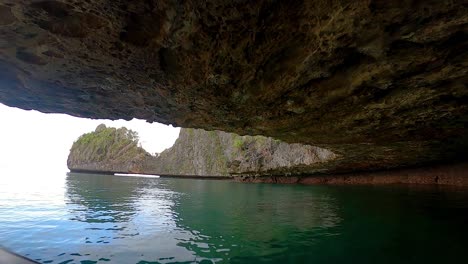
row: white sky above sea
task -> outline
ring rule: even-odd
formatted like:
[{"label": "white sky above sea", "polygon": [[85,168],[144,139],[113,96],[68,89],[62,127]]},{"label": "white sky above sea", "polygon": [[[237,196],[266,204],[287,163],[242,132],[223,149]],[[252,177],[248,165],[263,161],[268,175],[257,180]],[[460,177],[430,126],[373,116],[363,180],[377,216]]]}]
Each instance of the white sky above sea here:
[{"label": "white sky above sea", "polygon": [[173,145],[178,136],[180,128],[176,128],[158,123],[147,123],[146,121],[134,119],[130,121],[118,120],[114,121],[108,120],[96,120],[74,117],[63,114],[46,114],[35,111],[28,111],[10,107],[0,104],[0,175],[7,172],[30,171],[67,172],[66,162],[69,151],[74,141],[82,134],[93,131],[99,124],[103,123],[107,126],[116,127],[124,126],[138,132],[142,147],[151,153],[160,152]]}]

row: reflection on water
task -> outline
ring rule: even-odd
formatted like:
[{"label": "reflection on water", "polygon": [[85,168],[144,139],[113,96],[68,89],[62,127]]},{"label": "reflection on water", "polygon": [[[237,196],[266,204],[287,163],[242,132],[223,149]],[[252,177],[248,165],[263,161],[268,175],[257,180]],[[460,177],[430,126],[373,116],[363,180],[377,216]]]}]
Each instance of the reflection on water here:
[{"label": "reflection on water", "polygon": [[115,177],[67,177],[67,203],[74,205],[70,210],[70,214],[74,216],[70,220],[74,220],[92,223],[118,223],[131,221],[131,217],[135,214],[134,204],[137,196],[136,192],[138,190],[136,181],[131,181],[124,185],[113,184]]},{"label": "reflection on water", "polygon": [[180,181],[172,181],[171,185],[173,189],[177,189],[186,194],[181,196],[179,202],[175,205],[174,210],[180,213],[176,220],[177,226],[190,231],[193,235],[187,240],[183,240],[178,244],[201,256],[208,258],[236,260],[239,256],[248,256],[254,262],[273,260],[278,256],[288,253],[291,257],[296,253],[289,249],[301,250],[301,246],[310,246],[316,236],[337,234],[331,228],[338,225],[342,219],[338,216],[336,200],[324,190],[318,190],[312,193],[309,188],[296,188],[297,186],[248,185],[223,182],[216,184],[207,184],[203,181],[192,182]]},{"label": "reflection on water", "polygon": [[119,177],[98,175],[70,174],[65,181],[58,181],[53,185],[20,181],[10,182],[0,180],[0,244],[45,263],[195,263],[347,263],[351,262],[370,263],[428,263],[453,262],[467,257],[468,235],[468,194],[467,190],[426,187],[373,187],[301,186],[258,184],[243,184],[224,181]]}]

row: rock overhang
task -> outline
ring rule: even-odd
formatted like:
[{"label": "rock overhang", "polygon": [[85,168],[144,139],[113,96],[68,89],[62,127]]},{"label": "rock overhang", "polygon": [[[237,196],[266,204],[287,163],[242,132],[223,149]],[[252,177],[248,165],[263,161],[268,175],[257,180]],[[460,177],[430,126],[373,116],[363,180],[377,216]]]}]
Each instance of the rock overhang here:
[{"label": "rock overhang", "polygon": [[464,1],[167,1],[57,1],[1,0],[0,5],[0,102],[11,106],[48,112],[56,112],[91,118],[127,119],[136,118],[178,126],[221,130],[243,134],[258,134],[275,137],[290,142],[299,142],[329,148],[342,157],[326,166],[333,171],[389,168],[465,158],[468,144],[467,33],[468,9]]}]

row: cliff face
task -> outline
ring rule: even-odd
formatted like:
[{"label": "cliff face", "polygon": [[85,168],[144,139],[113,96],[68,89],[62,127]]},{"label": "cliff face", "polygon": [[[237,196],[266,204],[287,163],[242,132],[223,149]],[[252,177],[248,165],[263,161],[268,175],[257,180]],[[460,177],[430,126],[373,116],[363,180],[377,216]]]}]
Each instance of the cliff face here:
[{"label": "cliff face", "polygon": [[178,138],[172,147],[160,153],[155,162],[148,166],[151,171],[157,171],[161,174],[184,175],[220,176],[228,176],[229,174],[225,153],[217,132],[192,129],[181,129]]},{"label": "cliff face", "polygon": [[68,168],[72,171],[85,171],[108,172],[121,172],[142,173],[146,170],[143,165],[147,159],[153,158],[145,150],[138,146],[138,138],[136,133],[125,128],[119,128],[119,129],[108,127],[102,124],[98,126],[94,132],[88,133],[83,135],[75,141],[70,151],[67,162]]},{"label": "cliff face", "polygon": [[1,0],[0,8],[0,102],[11,106],[48,112],[59,112],[84,117],[118,119],[142,119],[180,126],[233,132],[244,135],[265,135],[289,142],[316,145],[340,154],[340,160],[327,165],[329,171],[346,171],[411,166],[456,159],[466,159],[468,146],[468,91],[467,87],[468,51],[468,7],[464,0],[412,0],[268,1],[191,0],[183,1],[117,0],[113,1],[91,0],[83,1],[61,0]]},{"label": "cliff face", "polygon": [[327,150],[311,146],[296,144],[290,144],[262,136],[240,136],[235,134],[218,131],[206,131],[199,129],[181,129],[179,137],[173,146],[156,156],[151,156],[138,146],[134,139],[137,135],[124,128],[119,129],[107,128],[100,126],[94,132],[83,135],[73,144],[68,161],[68,165],[71,170],[84,170],[114,172],[136,172],[152,174],[177,175],[221,176],[238,175],[299,175],[305,173],[314,173],[320,171],[319,165],[323,162],[335,159],[336,155]]},{"label": "cliff face", "polygon": [[319,172],[324,164],[337,158],[335,154],[329,150],[308,145],[298,144],[291,144],[271,138],[262,136],[240,136],[236,134],[218,131],[217,133],[226,158],[228,170],[231,175],[241,174],[246,175],[279,175],[296,175],[304,173],[314,173]]}]

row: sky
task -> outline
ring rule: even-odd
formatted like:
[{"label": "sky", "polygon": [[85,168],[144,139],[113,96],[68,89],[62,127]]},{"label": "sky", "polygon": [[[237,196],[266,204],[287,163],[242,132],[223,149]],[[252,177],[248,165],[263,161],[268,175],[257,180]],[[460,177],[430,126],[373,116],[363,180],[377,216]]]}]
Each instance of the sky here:
[{"label": "sky", "polygon": [[26,171],[67,172],[66,162],[69,151],[74,141],[82,134],[93,131],[99,124],[103,123],[109,126],[118,128],[123,126],[138,132],[142,147],[151,153],[160,152],[172,146],[177,138],[180,129],[157,123],[150,124],[145,121],[134,119],[130,121],[120,120],[113,121],[109,120],[95,120],[75,117],[63,114],[46,114],[35,111],[28,111],[10,107],[0,104],[0,173]]}]

